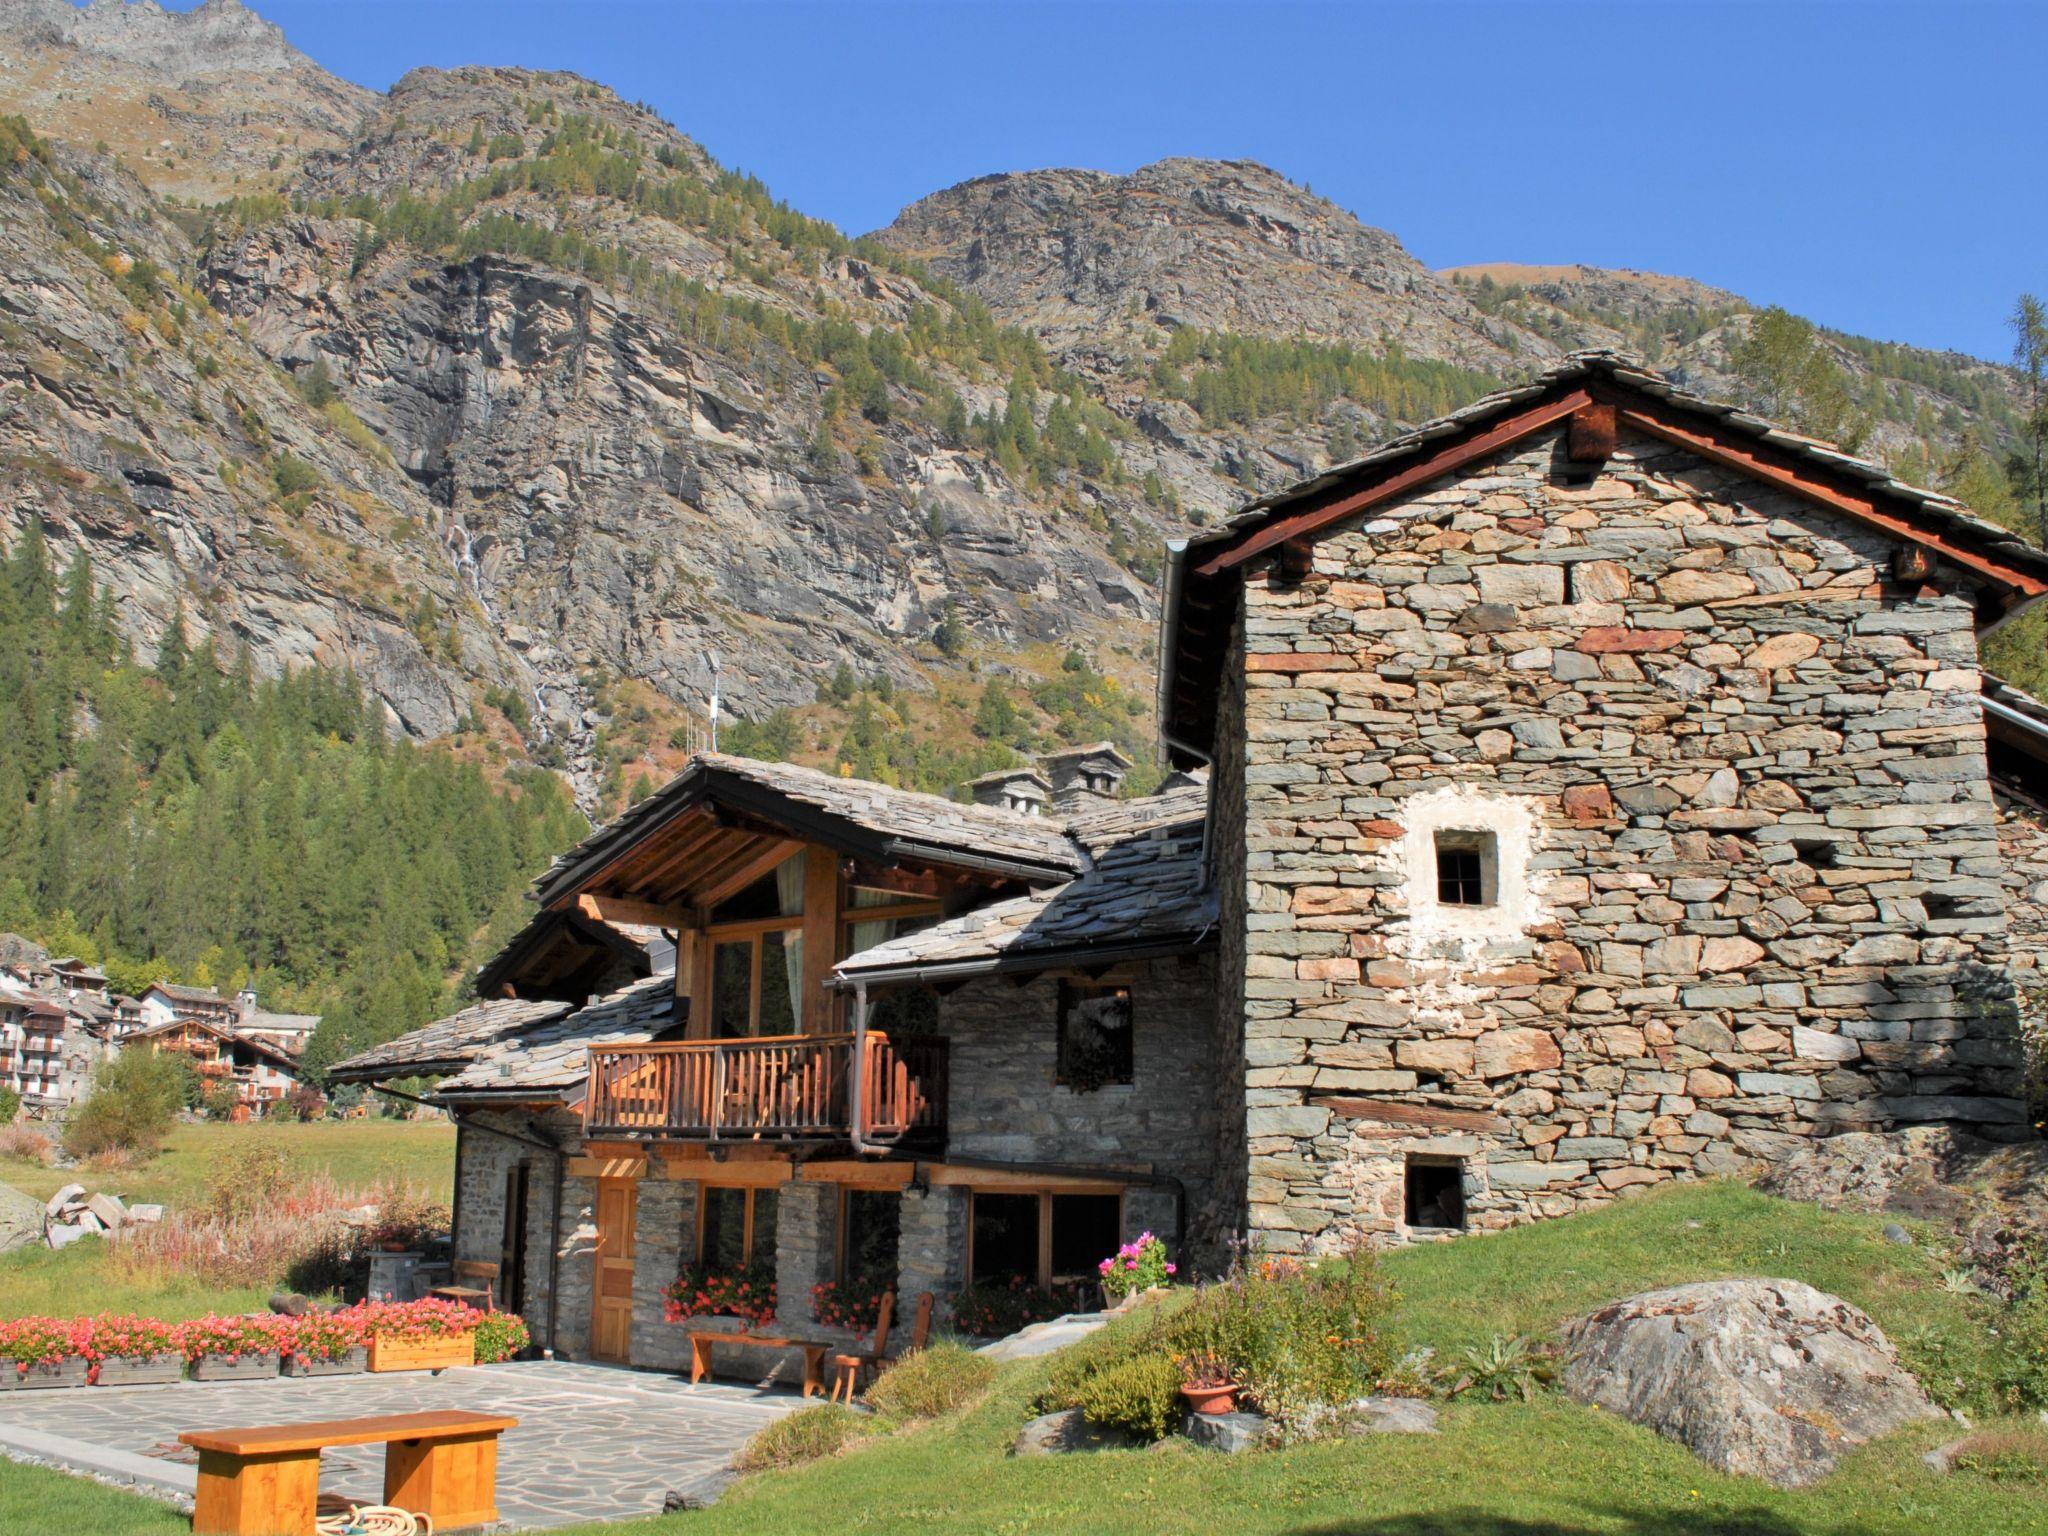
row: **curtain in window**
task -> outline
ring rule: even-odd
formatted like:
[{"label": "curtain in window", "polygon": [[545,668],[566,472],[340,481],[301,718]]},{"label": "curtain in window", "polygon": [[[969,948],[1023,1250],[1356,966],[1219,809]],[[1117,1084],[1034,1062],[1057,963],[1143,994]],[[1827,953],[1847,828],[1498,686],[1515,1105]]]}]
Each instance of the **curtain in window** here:
[{"label": "curtain in window", "polygon": [[[896,925],[890,920],[883,920],[853,923],[851,938],[851,953],[858,953],[886,941],[894,935]],[[850,892],[850,906],[855,909],[900,904],[905,898],[892,892],[875,889],[855,887]]]},{"label": "curtain in window", "polygon": [[[786,1029],[778,1026],[772,1033],[800,1033],[803,1005],[802,981],[803,973],[803,935],[800,928],[784,932],[781,937],[791,1016]],[[807,856],[800,852],[776,867],[775,876],[780,912],[785,918],[803,914]],[[764,1032],[768,1032],[764,1018]]]}]

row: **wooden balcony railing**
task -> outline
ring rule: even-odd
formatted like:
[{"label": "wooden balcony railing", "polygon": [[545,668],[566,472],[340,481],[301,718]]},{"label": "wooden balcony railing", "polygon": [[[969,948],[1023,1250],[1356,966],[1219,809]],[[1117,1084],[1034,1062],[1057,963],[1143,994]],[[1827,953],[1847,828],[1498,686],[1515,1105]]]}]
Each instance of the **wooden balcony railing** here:
[{"label": "wooden balcony railing", "polygon": [[[591,1047],[585,1118],[586,1135],[715,1140],[840,1140],[853,1135],[853,1035],[760,1037]],[[861,1139],[882,1145],[944,1134],[947,1042],[934,1038],[875,1035],[865,1036]]]}]

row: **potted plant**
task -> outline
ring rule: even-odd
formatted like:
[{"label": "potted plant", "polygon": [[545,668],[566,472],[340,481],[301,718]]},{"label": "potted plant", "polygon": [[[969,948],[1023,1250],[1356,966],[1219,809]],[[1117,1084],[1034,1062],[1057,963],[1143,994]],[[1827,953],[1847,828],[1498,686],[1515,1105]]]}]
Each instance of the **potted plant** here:
[{"label": "potted plant", "polygon": [[179,1324],[179,1337],[194,1380],[203,1381],[261,1379],[278,1375],[280,1349],[271,1316],[207,1316]]},{"label": "potted plant", "polygon": [[665,1321],[674,1323],[719,1316],[735,1317],[758,1327],[771,1323],[777,1311],[777,1290],[772,1270],[762,1264],[729,1271],[713,1270],[699,1263],[681,1267],[676,1279],[663,1289]]},{"label": "potted plant", "polygon": [[1209,1350],[1199,1350],[1175,1357],[1182,1374],[1180,1393],[1194,1413],[1217,1417],[1235,1411],[1238,1384],[1234,1370],[1221,1357]]},{"label": "potted plant", "polygon": [[883,1298],[890,1289],[889,1283],[881,1280],[849,1280],[841,1282],[823,1282],[812,1288],[814,1318],[822,1324],[861,1336],[871,1333],[876,1327]]},{"label": "potted plant", "polygon": [[531,1346],[530,1332],[524,1319],[515,1312],[492,1312],[481,1315],[474,1334],[474,1351],[476,1364],[492,1364],[510,1360]]},{"label": "potted plant", "polygon": [[182,1380],[187,1362],[176,1326],[153,1318],[102,1313],[88,1324],[87,1344],[91,1384],[110,1386],[168,1383]]},{"label": "potted plant", "polygon": [[76,1386],[87,1383],[89,1367],[84,1320],[28,1317],[0,1322],[0,1390]]},{"label": "potted plant", "polygon": [[432,1297],[404,1303],[365,1303],[360,1309],[369,1340],[368,1367],[373,1372],[426,1369],[435,1371],[474,1364],[476,1329],[482,1314],[458,1302]]},{"label": "potted plant", "polygon": [[310,1377],[358,1373],[367,1369],[367,1334],[358,1308],[337,1312],[311,1311],[296,1317],[279,1317],[275,1326],[285,1376]]},{"label": "potted plant", "polygon": [[1098,1269],[1103,1297],[1110,1311],[1126,1310],[1146,1295],[1167,1288],[1178,1267],[1170,1261],[1165,1243],[1148,1231],[1134,1241],[1122,1245],[1116,1254],[1100,1262]]}]

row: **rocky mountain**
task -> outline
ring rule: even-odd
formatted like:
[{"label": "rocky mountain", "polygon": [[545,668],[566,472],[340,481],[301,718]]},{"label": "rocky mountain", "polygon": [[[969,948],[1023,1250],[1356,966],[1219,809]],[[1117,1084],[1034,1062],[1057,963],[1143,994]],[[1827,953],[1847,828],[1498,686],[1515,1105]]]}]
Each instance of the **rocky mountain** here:
[{"label": "rocky mountain", "polygon": [[[0,98],[56,144],[7,126],[14,163],[0,172],[0,325],[0,536],[39,517],[60,555],[86,548],[145,646],[182,607],[193,630],[246,641],[265,671],[314,659],[357,669],[405,732],[433,736],[498,715],[584,789],[618,779],[624,715],[647,762],[709,693],[714,654],[727,707],[752,720],[832,694],[788,751],[828,757],[850,711],[849,668],[885,698],[969,697],[987,676],[1079,680],[1031,726],[1141,735],[1164,539],[1582,344],[1627,345],[1711,388],[1739,388],[1728,368],[1752,315],[1741,299],[1680,280],[1580,268],[1429,271],[1390,236],[1259,165],[1172,159],[1125,176],[1069,170],[986,177],[929,197],[859,242],[788,207],[644,108],[569,74],[486,68],[414,71],[381,97],[326,76],[235,0],[167,14],[148,0],[0,0]],[[1881,426],[1880,446],[1936,446],[1997,429],[2012,380],[1993,366],[1829,335]],[[899,703],[860,731],[909,733],[914,709]]]},{"label": "rocky mountain", "polygon": [[84,149],[103,144],[160,195],[199,202],[282,183],[307,151],[344,143],[375,99],[375,94],[329,74],[291,46],[280,29],[234,0],[208,0],[189,11],[167,11],[150,0],[92,0],[81,9],[69,0],[0,0],[0,109],[24,116],[42,132]]}]

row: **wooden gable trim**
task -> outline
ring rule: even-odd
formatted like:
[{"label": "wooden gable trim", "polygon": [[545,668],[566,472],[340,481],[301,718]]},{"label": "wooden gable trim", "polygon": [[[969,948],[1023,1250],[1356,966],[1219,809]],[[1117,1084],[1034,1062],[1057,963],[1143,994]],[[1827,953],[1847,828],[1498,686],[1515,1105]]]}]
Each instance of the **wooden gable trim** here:
[{"label": "wooden gable trim", "polygon": [[1684,448],[1708,460],[1735,469],[1913,545],[1933,551],[1940,558],[1968,570],[2007,590],[2010,600],[2048,595],[2048,579],[2015,569],[1992,558],[1964,548],[1942,534],[1916,526],[1908,517],[1886,510],[1875,496],[1828,483],[1807,462],[1784,450],[1704,424],[1682,423],[1648,407],[1648,401],[1632,400],[1619,406],[1619,420],[1624,426]]},{"label": "wooden gable trim", "polygon": [[1593,401],[1588,389],[1579,388],[1516,412],[1481,433],[1456,439],[1400,471],[1360,489],[1326,495],[1306,507],[1280,517],[1194,568],[1194,575],[1208,579],[1242,565],[1289,541],[1307,538],[1337,522],[1402,495],[1430,481],[1486,458],[1516,441],[1568,417]]}]

